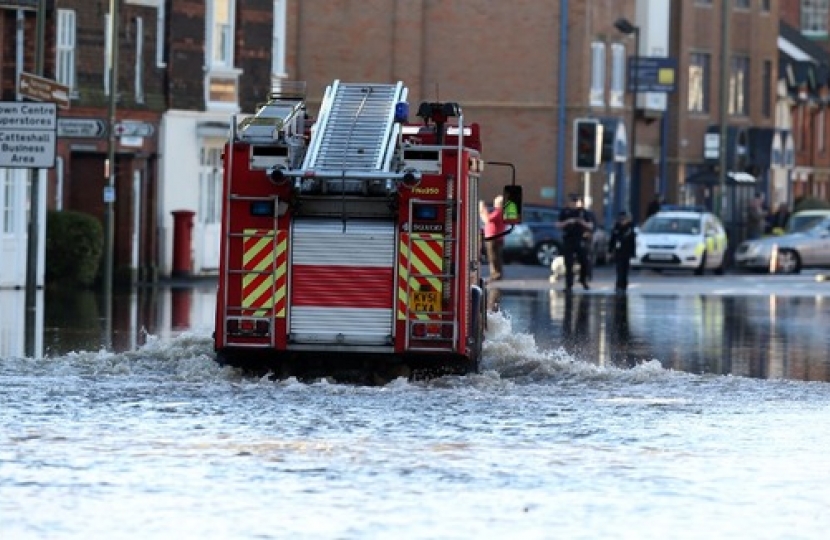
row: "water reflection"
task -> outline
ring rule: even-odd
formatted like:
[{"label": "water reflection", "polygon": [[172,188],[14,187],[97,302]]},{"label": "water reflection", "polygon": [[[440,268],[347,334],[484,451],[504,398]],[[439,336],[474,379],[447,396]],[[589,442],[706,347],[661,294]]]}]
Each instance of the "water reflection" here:
[{"label": "water reflection", "polygon": [[[661,295],[630,295],[575,294],[571,296],[548,290],[488,291],[488,307],[504,311],[512,320],[513,331],[531,334],[539,350],[565,350],[579,360],[628,368],[657,358],[665,368],[694,373],[730,374],[758,378],[779,378],[830,382],[830,334],[823,323],[830,315],[830,300],[824,297]],[[36,324],[30,340],[26,335],[24,291],[0,290],[0,358],[29,356],[54,357],[77,351],[111,350],[115,352],[133,351],[145,344],[150,337],[168,338],[187,331],[208,335],[213,331],[217,289],[213,281],[182,288],[141,288],[115,296],[111,325],[105,319],[100,298],[90,291],[38,291]]]},{"label": "water reflection", "polygon": [[0,290],[0,303],[4,307],[0,312],[0,358],[13,357],[54,357],[72,352],[106,350],[121,352],[134,350],[146,343],[150,336],[169,337],[185,331],[212,332],[215,307],[215,285],[209,283],[179,288],[140,288],[115,294],[112,307],[112,320],[108,321],[101,296],[90,290],[58,290],[38,291],[34,327],[24,324],[26,311],[24,290]]},{"label": "water reflection", "polygon": [[514,330],[532,334],[540,348],[554,350],[562,347],[579,360],[626,367],[657,358],[665,368],[694,373],[728,374],[758,378],[781,378],[830,382],[830,337],[821,321],[830,316],[830,304],[824,297],[799,297],[671,295],[566,295],[556,291],[503,291],[500,299],[501,309],[512,317]]}]

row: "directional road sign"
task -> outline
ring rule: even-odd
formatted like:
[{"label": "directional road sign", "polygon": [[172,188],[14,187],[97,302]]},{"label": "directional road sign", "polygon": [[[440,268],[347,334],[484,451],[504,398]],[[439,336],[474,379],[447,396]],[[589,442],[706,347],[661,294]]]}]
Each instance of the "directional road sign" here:
[{"label": "directional road sign", "polygon": [[126,120],[118,123],[114,127],[114,132],[117,137],[149,137],[153,135],[154,131],[154,126],[151,124],[146,122],[131,120]]},{"label": "directional road sign", "polygon": [[21,72],[18,84],[18,91],[20,95],[29,99],[37,101],[56,103],[60,107],[64,109],[68,109],[70,105],[69,94],[69,87],[52,80],[25,72]]},{"label": "directional road sign", "polygon": [[0,167],[23,168],[54,168],[56,149],[57,108],[55,103],[0,102]]},{"label": "directional road sign", "polygon": [[57,130],[59,137],[74,138],[103,138],[108,132],[106,120],[98,118],[59,118]]}]

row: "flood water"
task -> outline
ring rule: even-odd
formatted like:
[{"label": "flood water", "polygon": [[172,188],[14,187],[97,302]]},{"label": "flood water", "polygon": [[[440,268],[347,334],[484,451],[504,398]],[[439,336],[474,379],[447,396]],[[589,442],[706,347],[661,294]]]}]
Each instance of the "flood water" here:
[{"label": "flood water", "polygon": [[501,298],[502,311],[490,317],[481,374],[419,382],[397,381],[377,387],[260,379],[215,364],[212,349],[213,289],[206,285],[175,297],[171,289],[119,299],[109,336],[94,296],[77,303],[67,296],[46,298],[39,355],[27,356],[14,349],[23,341],[16,326],[3,319],[0,365],[0,539],[177,538],[655,538],[825,538],[830,524],[830,396],[826,307],[818,298],[739,298],[576,295],[570,299],[548,291],[505,292]]}]

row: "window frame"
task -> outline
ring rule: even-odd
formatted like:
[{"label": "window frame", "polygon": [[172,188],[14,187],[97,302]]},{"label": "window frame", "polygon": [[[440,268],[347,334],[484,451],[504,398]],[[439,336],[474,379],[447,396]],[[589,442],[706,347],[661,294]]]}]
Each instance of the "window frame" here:
[{"label": "window frame", "polygon": [[750,113],[749,88],[749,81],[751,70],[751,60],[748,55],[740,54],[735,54],[730,57],[730,64],[728,86],[728,115],[735,116],[748,117]]},{"label": "window frame", "polygon": [[606,46],[604,42],[600,41],[593,41],[591,44],[591,53],[589,97],[589,104],[594,107],[601,107],[605,106],[605,83],[606,61]]},{"label": "window frame", "polygon": [[274,0],[273,5],[272,46],[272,51],[271,74],[273,79],[281,79],[286,77],[286,43],[287,39],[286,8],[286,0]]},{"label": "window frame", "polygon": [[805,36],[814,37],[824,37],[828,36],[828,25],[830,21],[830,0],[801,0],[800,5],[800,21],[801,31]]},{"label": "window frame", "polygon": [[[206,14],[205,21],[206,27],[205,64],[206,68],[204,89],[206,109],[211,111],[234,112],[239,112],[239,80],[242,70],[234,67],[235,57],[235,38],[236,34],[235,17],[237,4],[237,0],[207,0],[206,5]],[[220,33],[226,34],[227,40],[225,47],[225,57],[218,61],[215,55],[217,43],[216,14],[220,6],[224,6],[227,18],[227,25]],[[218,94],[228,94],[227,98],[217,99]]]},{"label": "window frame", "polygon": [[[689,70],[689,82],[687,104],[687,112],[695,114],[709,114],[710,110],[711,97],[710,93],[711,79],[711,53],[704,51],[693,51],[690,53]],[[700,89],[700,108],[693,108],[692,101],[692,85],[699,80]],[[691,72],[695,68],[700,68],[700,77],[698,78]]]},{"label": "window frame", "polygon": [[71,95],[77,95],[77,72],[76,52],[77,40],[77,18],[76,11],[72,9],[58,9],[56,19],[56,38],[55,49],[56,81],[68,87]]},{"label": "window frame", "polygon": [[625,104],[625,92],[627,53],[625,45],[621,43],[612,43],[611,48],[611,76],[608,100],[609,106],[615,108],[623,108]]}]

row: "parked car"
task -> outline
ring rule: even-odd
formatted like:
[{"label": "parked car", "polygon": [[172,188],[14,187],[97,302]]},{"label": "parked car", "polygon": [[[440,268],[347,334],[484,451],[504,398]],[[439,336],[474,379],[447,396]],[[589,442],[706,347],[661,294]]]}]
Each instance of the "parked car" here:
[{"label": "parked car", "polygon": [[830,210],[814,209],[816,210],[805,210],[796,212],[790,216],[786,223],[784,233],[788,234],[802,230],[811,226],[825,217],[830,217]]},{"label": "parked car", "polygon": [[720,219],[711,212],[693,209],[679,209],[659,212],[648,219],[637,231],[636,257],[632,261],[632,268],[671,269],[680,269],[691,270],[698,276],[708,269],[718,274],[723,274],[727,244],[727,234]]},{"label": "parked car", "polygon": [[826,217],[792,233],[776,236],[769,236],[754,240],[749,240],[741,243],[738,247],[735,254],[735,265],[740,268],[751,270],[761,270],[792,274],[800,272],[803,268],[830,268],[830,217]]}]

